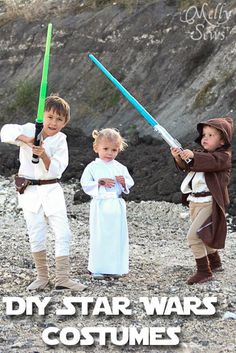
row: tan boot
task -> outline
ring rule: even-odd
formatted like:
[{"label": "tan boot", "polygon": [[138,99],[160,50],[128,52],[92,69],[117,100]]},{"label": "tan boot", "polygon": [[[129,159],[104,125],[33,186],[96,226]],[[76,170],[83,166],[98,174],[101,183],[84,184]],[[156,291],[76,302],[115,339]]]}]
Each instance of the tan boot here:
[{"label": "tan boot", "polygon": [[210,263],[210,267],[212,271],[213,272],[220,272],[224,271],[218,251],[213,252],[215,253],[208,254],[208,258]]},{"label": "tan boot", "polygon": [[33,258],[35,263],[37,274],[37,279],[30,284],[27,288],[27,290],[31,291],[32,290],[37,290],[44,289],[47,285],[49,281],[48,272],[48,268],[46,258],[46,252],[44,249],[43,251],[37,252],[32,253]]},{"label": "tan boot", "polygon": [[82,291],[84,290],[88,287],[78,282],[74,281],[69,278],[69,272],[70,268],[69,263],[69,256],[62,256],[60,257],[56,257],[56,281],[55,288],[58,289],[68,289],[76,291]]},{"label": "tan boot", "polygon": [[197,268],[197,272],[192,276],[188,279],[187,284],[191,285],[199,283],[199,284],[202,283],[209,281],[213,279],[212,273],[209,264],[208,258],[206,255],[205,257],[198,259],[194,259],[196,260]]}]

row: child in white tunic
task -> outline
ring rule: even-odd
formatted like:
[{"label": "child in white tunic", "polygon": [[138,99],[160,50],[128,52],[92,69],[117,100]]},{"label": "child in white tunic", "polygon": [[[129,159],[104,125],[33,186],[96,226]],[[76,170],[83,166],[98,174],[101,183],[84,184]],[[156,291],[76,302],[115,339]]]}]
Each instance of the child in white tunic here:
[{"label": "child in white tunic", "polygon": [[[78,282],[69,279],[69,251],[71,239],[71,233],[68,222],[65,201],[63,191],[58,181],[68,164],[68,148],[66,140],[66,135],[60,131],[70,120],[70,108],[67,102],[57,96],[50,96],[46,99],[45,106],[43,128],[41,134],[43,141],[40,146],[33,146],[35,131],[35,124],[29,123],[23,125],[11,124],[4,125],[1,131],[1,141],[4,142],[18,145],[20,148],[20,167],[18,173],[21,181],[29,184],[24,191],[20,189],[20,194],[18,193],[19,204],[23,209],[30,241],[32,255],[36,266],[37,274],[37,279],[28,286],[28,290],[33,290],[44,289],[47,285],[49,281],[49,277],[46,256],[46,240],[47,224],[45,216],[53,230],[55,235],[56,275],[56,288],[61,289],[66,288],[79,291],[87,288]],[[33,164],[32,160],[33,154],[39,157],[39,164]]]},{"label": "child in white tunic", "polygon": [[105,274],[115,277],[128,273],[129,269],[129,252],[128,231],[126,215],[126,205],[124,200],[121,196],[122,192],[128,194],[130,188],[135,184],[126,167],[117,161],[115,159],[119,152],[123,150],[127,145],[117,130],[109,128],[98,131],[94,130],[92,135],[94,139],[93,148],[99,156],[85,168],[81,178],[81,184],[84,191],[92,197],[90,208],[90,247],[88,269],[93,275],[94,279],[103,279]]}]

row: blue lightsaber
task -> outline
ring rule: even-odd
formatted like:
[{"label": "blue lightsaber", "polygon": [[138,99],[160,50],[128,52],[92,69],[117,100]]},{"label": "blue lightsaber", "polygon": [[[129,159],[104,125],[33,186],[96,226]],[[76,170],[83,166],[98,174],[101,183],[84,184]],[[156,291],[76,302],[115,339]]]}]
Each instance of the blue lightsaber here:
[{"label": "blue lightsaber", "polygon": [[[178,148],[183,149],[182,146],[179,141],[175,139],[168,133],[166,129],[159,124],[143,106],[127,91],[111,73],[100,63],[98,59],[96,59],[94,55],[90,54],[89,53],[89,57],[94,63],[120,91],[123,95],[134,107],[145,119],[154,129],[154,130],[160,134],[163,139],[167,142],[170,147]],[[188,163],[192,160],[189,159],[185,161]]]}]

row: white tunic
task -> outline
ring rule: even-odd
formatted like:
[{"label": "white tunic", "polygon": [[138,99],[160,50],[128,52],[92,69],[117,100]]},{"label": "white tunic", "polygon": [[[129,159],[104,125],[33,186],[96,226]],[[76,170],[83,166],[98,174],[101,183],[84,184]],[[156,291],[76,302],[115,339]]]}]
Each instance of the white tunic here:
[{"label": "white tunic", "polygon": [[[127,274],[129,269],[128,231],[126,215],[126,205],[124,200],[120,197],[122,193],[128,194],[130,189],[134,184],[133,180],[125,166],[115,160],[109,162],[105,162],[98,158],[90,163],[85,169],[81,178],[81,184],[84,191],[92,197],[90,208],[90,247],[88,268],[90,272],[94,273],[111,274]],[[126,188],[125,189],[116,181],[114,187],[108,188],[102,186],[98,187],[98,180],[101,178],[111,178],[115,180],[115,176],[120,176],[124,176]]]},{"label": "white tunic", "polygon": [[[187,175],[183,181],[180,188],[182,193],[185,194],[192,193],[209,192],[205,179],[205,175],[204,172],[196,172],[192,171],[187,174]],[[189,201],[199,203],[204,202],[208,202],[212,201],[212,196],[196,197],[195,197],[190,194],[187,199]],[[191,180],[192,187],[190,187],[190,182]]]},{"label": "white tunic", "polygon": [[[66,168],[68,164],[68,148],[65,133],[59,132],[53,136],[48,137],[43,141],[43,145],[47,154],[51,160],[49,170],[46,169],[42,160],[40,158],[38,164],[32,164],[32,148],[20,141],[16,140],[17,137],[22,134],[33,138],[35,134],[35,124],[29,123],[23,125],[9,124],[4,125],[1,131],[1,141],[4,142],[14,144],[20,147],[20,151],[19,158],[20,162],[19,175],[30,179],[60,179],[63,172]],[[37,186],[28,186],[23,194],[18,194],[19,205],[25,210],[37,213],[42,205],[46,216],[56,213],[61,210],[66,210],[65,201],[63,191],[59,183],[50,184]]]}]

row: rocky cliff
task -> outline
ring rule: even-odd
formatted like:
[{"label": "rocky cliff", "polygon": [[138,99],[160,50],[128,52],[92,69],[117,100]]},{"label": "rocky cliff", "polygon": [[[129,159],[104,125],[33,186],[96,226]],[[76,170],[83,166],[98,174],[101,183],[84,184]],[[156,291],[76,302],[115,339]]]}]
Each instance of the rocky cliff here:
[{"label": "rocky cliff", "polygon": [[[6,122],[20,122],[33,121],[36,114],[38,95],[44,51],[47,23],[52,21],[53,31],[48,92],[57,92],[70,102],[72,111],[72,122],[67,130],[71,151],[71,165],[65,178],[79,177],[84,166],[93,157],[90,148],[91,140],[86,139],[94,128],[110,126],[119,128],[130,142],[130,147],[121,158],[127,163],[136,179],[136,198],[161,199],[176,201],[176,193],[179,187],[180,176],[176,176],[176,184],[167,182],[175,172],[166,143],[162,142],[149,125],[121,95],[88,58],[88,53],[93,53],[107,68],[164,127],[184,144],[192,146],[196,123],[206,118],[230,114],[235,120],[236,96],[235,82],[236,70],[235,49],[236,29],[236,5],[234,0],[222,4],[217,1],[163,0],[150,1],[136,0],[59,1],[30,1],[10,7],[10,2],[0,1],[0,38],[1,42],[0,71],[1,82],[0,89],[0,125]],[[16,166],[16,161],[6,156],[5,149],[1,144],[0,150],[2,161],[0,173],[10,173]],[[231,187],[232,200],[236,202],[236,195]],[[235,185],[236,177],[233,171],[232,185]]]}]

